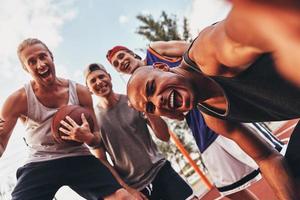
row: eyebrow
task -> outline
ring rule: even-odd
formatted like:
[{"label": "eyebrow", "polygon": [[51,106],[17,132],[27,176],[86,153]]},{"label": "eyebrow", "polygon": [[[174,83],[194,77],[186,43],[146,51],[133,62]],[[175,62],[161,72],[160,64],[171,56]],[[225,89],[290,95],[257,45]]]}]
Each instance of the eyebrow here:
[{"label": "eyebrow", "polygon": [[147,81],[145,89],[145,93],[148,98],[149,95],[149,81]]}]

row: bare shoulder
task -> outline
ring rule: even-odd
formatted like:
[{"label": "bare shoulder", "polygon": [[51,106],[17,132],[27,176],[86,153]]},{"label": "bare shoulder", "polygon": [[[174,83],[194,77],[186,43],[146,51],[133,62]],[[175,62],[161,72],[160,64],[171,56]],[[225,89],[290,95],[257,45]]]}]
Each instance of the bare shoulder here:
[{"label": "bare shoulder", "polygon": [[214,26],[210,26],[205,28],[198,34],[198,36],[194,41],[188,53],[189,57],[196,63],[199,69],[203,72],[208,75],[215,75],[218,70],[219,65],[220,67],[220,62],[216,59],[215,52],[216,51],[215,44],[216,42],[214,36],[216,31],[216,27]]},{"label": "bare shoulder", "polygon": [[159,41],[151,42],[149,46],[151,48],[155,51],[161,55],[171,57],[181,57],[183,54],[188,48],[190,44],[189,42],[178,40],[174,40],[170,41]]},{"label": "bare shoulder", "polygon": [[20,88],[9,96],[8,96],[3,105],[1,114],[4,119],[7,117],[19,117],[22,115],[26,115],[27,113],[27,96],[24,88]]},{"label": "bare shoulder", "polygon": [[210,75],[234,76],[244,69],[251,63],[262,53],[259,49],[237,42],[233,38],[229,37],[226,31],[225,20],[213,25],[206,28],[200,32],[198,37],[195,41],[190,51],[189,56],[196,62],[198,66],[205,74]]}]

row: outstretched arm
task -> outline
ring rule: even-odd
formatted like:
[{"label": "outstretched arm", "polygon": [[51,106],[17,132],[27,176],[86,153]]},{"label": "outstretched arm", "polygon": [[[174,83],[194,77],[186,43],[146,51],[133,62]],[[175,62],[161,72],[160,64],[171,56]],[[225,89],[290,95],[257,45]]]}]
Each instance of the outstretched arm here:
[{"label": "outstretched arm", "polygon": [[208,126],[217,133],[221,134],[226,137],[235,141],[248,155],[254,159],[259,166],[263,176],[264,176],[270,185],[273,189],[278,198],[284,200],[294,200],[299,199],[293,178],[290,176],[288,168],[283,156],[266,142],[254,133],[253,133],[251,129],[239,123],[234,122],[230,122],[215,118],[204,114],[205,120]]},{"label": "outstretched arm", "polygon": [[299,75],[300,77],[300,72],[299,68],[300,64],[299,54],[300,48],[299,41],[300,43],[300,1],[292,0],[288,1],[278,0],[269,1],[257,0],[234,0],[232,9],[226,20],[226,31],[229,36],[236,41],[257,47],[273,53],[277,69],[283,76],[297,85],[300,86]]},{"label": "outstretched arm", "polygon": [[185,42],[187,41],[174,40],[172,41],[158,41],[150,43],[150,48],[151,48],[161,55],[163,56],[172,57],[181,57],[187,50],[190,44],[191,43]]}]

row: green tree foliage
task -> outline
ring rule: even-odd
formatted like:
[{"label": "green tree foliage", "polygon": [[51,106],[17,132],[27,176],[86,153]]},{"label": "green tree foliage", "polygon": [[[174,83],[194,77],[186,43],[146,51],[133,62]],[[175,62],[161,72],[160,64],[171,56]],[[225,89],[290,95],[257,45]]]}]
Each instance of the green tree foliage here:
[{"label": "green tree foliage", "polygon": [[143,24],[139,26],[137,30],[137,34],[144,36],[147,40],[152,41],[161,41],[180,40],[184,40],[189,41],[190,39],[190,32],[188,26],[188,22],[186,18],[184,16],[183,21],[183,30],[181,34],[179,31],[178,24],[178,20],[176,16],[177,15],[169,15],[164,11],[163,10],[159,18],[160,19],[155,20],[151,14],[147,15],[137,15],[137,19]]}]

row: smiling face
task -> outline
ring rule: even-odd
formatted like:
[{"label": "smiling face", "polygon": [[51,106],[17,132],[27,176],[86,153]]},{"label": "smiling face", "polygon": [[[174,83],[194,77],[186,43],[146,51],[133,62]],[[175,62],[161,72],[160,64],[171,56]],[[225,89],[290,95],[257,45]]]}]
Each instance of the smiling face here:
[{"label": "smiling face", "polygon": [[88,87],[92,93],[100,97],[108,97],[112,92],[112,86],[111,79],[110,75],[102,70],[96,70],[94,71],[93,71],[87,76],[86,81]]},{"label": "smiling face", "polygon": [[46,86],[49,85],[53,84],[56,79],[55,71],[55,67],[50,53],[46,47],[42,44],[38,43],[36,44],[30,45],[24,48],[20,54],[20,58],[23,65],[26,71],[28,71],[34,80],[38,83]]},{"label": "smiling face", "polygon": [[168,71],[163,71],[159,69],[154,69],[149,66],[139,68],[134,74],[133,74],[128,83],[127,88],[127,92],[129,100],[132,106],[136,109],[140,111],[153,114],[159,116],[165,116],[173,119],[184,120],[184,115],[183,113],[193,109],[197,98],[195,94],[195,90],[191,83],[188,79],[181,75]]},{"label": "smiling face", "polygon": [[132,74],[137,68],[141,66],[142,61],[140,59],[136,58],[132,52],[124,50],[121,50],[116,53],[115,53],[111,59],[111,62],[115,69],[119,72],[121,72],[127,74]]}]

